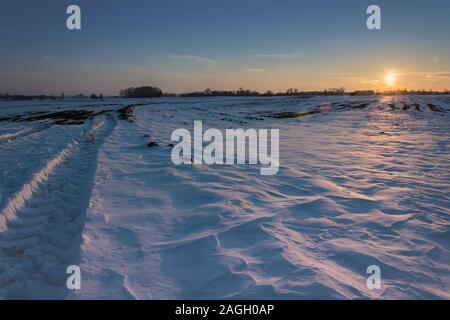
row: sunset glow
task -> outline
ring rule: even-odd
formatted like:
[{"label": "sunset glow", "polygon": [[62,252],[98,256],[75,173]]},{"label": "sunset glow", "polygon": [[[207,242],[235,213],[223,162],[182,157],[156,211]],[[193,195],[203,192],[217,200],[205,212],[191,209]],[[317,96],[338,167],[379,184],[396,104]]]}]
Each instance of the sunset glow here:
[{"label": "sunset glow", "polygon": [[[42,14],[34,20],[22,16],[22,5],[13,1],[6,2],[0,13],[2,40],[8,50],[0,51],[0,92],[9,94],[60,95],[92,94],[117,95],[121,89],[146,84],[157,86],[169,93],[180,93],[211,90],[236,90],[241,87],[248,90],[282,92],[292,88],[301,91],[315,91],[343,87],[346,91],[369,90],[381,91],[400,87],[406,89],[444,91],[449,88],[450,79],[449,44],[447,38],[450,22],[444,14],[450,10],[450,2],[440,0],[430,0],[441,17],[431,10],[423,10],[417,5],[405,16],[403,3],[384,0],[381,6],[386,13],[383,30],[369,30],[366,25],[369,15],[362,9],[349,2],[320,0],[316,2],[287,0],[282,7],[274,2],[262,7],[257,0],[250,0],[243,3],[212,5],[210,1],[201,0],[190,6],[179,0],[165,2],[139,1],[139,5],[130,5],[126,2],[115,2],[105,14],[104,1],[87,1],[82,6],[82,30],[67,30],[65,19],[70,16],[55,9],[54,1],[44,0],[39,2],[29,1],[28,10]],[[412,21],[423,21],[420,26],[410,25]],[[173,10],[180,4],[185,10]],[[171,14],[164,17],[160,12],[166,12]],[[29,32],[39,26],[37,33]]]},{"label": "sunset glow", "polygon": [[393,87],[395,85],[396,81],[396,75],[394,73],[390,72],[386,74],[385,79],[386,84],[390,87]]}]

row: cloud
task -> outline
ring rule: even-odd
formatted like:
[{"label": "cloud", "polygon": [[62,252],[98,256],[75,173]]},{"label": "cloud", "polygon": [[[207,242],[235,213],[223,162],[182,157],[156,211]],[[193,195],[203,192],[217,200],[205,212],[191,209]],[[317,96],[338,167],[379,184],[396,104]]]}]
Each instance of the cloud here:
[{"label": "cloud", "polygon": [[341,38],[337,38],[336,40],[335,38],[335,42],[339,44],[351,44],[352,42],[352,40],[348,39]]},{"label": "cloud", "polygon": [[450,71],[421,71],[405,72],[399,71],[401,72],[395,72],[399,75],[406,76],[413,76],[420,77],[424,79],[446,78],[450,78]]},{"label": "cloud", "polygon": [[445,78],[443,79],[450,78],[450,72],[435,72],[433,73],[428,73],[425,77],[425,79],[430,80],[436,79],[440,79]]},{"label": "cloud", "polygon": [[211,65],[216,64],[216,61],[205,57],[191,55],[179,54],[171,54],[166,57],[176,61],[176,63],[189,62],[193,62],[199,64],[207,65]]},{"label": "cloud", "polygon": [[450,73],[448,72],[436,72],[434,73],[425,73],[421,74],[419,79],[432,82],[435,81],[450,80]]},{"label": "cloud", "polygon": [[242,70],[243,72],[250,73],[264,73],[267,71],[264,69],[253,68],[250,68]]},{"label": "cloud", "polygon": [[304,57],[304,54],[302,53],[292,53],[290,54],[256,54],[250,55],[251,58],[264,59],[292,59]]},{"label": "cloud", "polygon": [[382,82],[379,80],[367,80],[362,82],[365,84],[370,85],[375,85],[375,86],[380,84]]},{"label": "cloud", "polygon": [[0,73],[4,76],[20,79],[25,80],[23,79],[32,80],[37,80],[49,78],[49,74],[47,72],[43,71],[25,71],[20,70],[16,71],[8,71]]},{"label": "cloud", "polygon": [[450,71],[410,71],[412,72],[405,71],[396,72],[396,74],[400,76],[412,77],[420,81],[440,81],[448,79],[450,80]]}]

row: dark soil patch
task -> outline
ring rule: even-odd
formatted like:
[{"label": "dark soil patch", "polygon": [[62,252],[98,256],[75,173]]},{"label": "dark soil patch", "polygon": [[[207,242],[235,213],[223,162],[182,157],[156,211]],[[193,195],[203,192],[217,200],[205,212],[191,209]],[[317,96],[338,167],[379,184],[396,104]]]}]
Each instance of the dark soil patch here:
[{"label": "dark soil patch", "polygon": [[8,118],[4,118],[0,119],[0,121],[24,122],[43,121],[50,121],[54,124],[61,125],[76,125],[83,124],[86,120],[91,119],[101,114],[106,113],[113,110],[105,110],[98,112],[82,109],[77,110],[69,110],[53,112],[31,112],[23,114]]},{"label": "dark soil patch", "polygon": [[427,105],[431,111],[436,112],[445,112],[442,108],[433,104],[429,104]]},{"label": "dark soil patch", "polygon": [[138,106],[142,106],[144,104],[133,104],[135,105],[130,105],[125,107],[118,110],[117,111],[119,119],[128,121],[129,122],[133,122],[133,116],[134,108]]},{"label": "dark soil patch", "polygon": [[158,147],[159,145],[157,142],[153,141],[152,141],[148,143],[147,146],[147,147],[151,148],[154,147]]},{"label": "dark soil patch", "polygon": [[320,113],[320,111],[316,110],[311,110],[313,111],[301,112],[286,112],[274,113],[268,116],[275,118],[280,119],[300,118],[315,114]]}]

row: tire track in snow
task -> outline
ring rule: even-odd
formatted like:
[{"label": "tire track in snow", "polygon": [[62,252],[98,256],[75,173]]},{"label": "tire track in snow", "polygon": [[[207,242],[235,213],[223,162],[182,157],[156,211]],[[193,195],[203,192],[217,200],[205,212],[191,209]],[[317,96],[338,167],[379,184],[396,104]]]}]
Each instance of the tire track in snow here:
[{"label": "tire track in snow", "polygon": [[44,167],[61,151],[65,148],[68,143],[79,137],[82,132],[89,130],[91,124],[90,122],[80,126],[52,126],[44,130],[15,139],[11,140],[6,143],[0,144],[0,174],[0,212],[5,206],[8,200],[20,190],[25,183],[29,182],[37,171]]},{"label": "tire track in snow", "polygon": [[111,133],[117,121],[109,115],[94,119],[90,130],[81,134],[78,138],[72,141],[27,182],[16,194],[9,199],[0,214],[0,298],[14,299],[21,298],[63,298],[67,295],[66,282],[66,267],[74,262],[77,257],[81,241],[81,233],[84,227],[85,213],[88,206],[96,168],[98,150],[107,136]]},{"label": "tire track in snow", "polygon": [[17,138],[25,137],[29,135],[43,131],[51,127],[50,125],[45,125],[47,126],[43,126],[34,128],[28,128],[22,129],[14,133],[1,134],[0,137],[0,145],[6,143],[8,143]]}]

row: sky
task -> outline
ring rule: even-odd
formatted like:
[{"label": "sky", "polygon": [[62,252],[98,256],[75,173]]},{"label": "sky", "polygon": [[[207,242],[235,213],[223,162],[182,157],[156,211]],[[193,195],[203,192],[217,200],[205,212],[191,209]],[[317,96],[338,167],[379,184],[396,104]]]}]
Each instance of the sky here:
[{"label": "sky", "polygon": [[[291,87],[302,91],[341,87],[347,90],[400,88],[441,90],[450,89],[450,0],[388,0],[384,1],[348,0],[221,0],[167,0],[163,1],[143,0],[37,0],[2,1],[0,12],[0,93],[44,94],[118,94],[119,90],[130,86],[153,85],[174,93],[211,89],[234,90],[240,87],[261,91],[284,91]],[[81,7],[81,30],[70,31],[66,27],[66,9],[71,3]],[[372,4],[380,5],[382,29],[374,31],[366,28],[366,8]],[[395,79],[386,82],[387,75]]]}]

